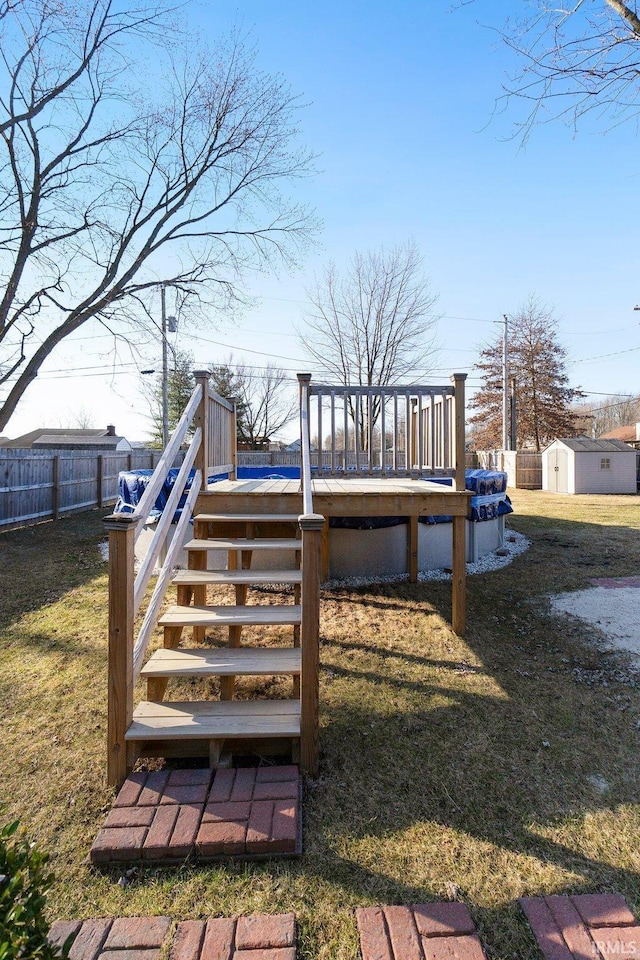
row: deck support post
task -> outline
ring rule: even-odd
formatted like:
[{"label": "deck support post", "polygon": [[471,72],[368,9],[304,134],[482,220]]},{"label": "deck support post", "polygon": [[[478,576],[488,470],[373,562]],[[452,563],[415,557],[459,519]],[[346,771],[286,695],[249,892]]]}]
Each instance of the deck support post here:
[{"label": "deck support post", "polygon": [[134,553],[136,522],[127,515],[122,515],[116,520],[112,517],[106,518],[105,525],[109,535],[109,596],[108,600],[109,620],[108,655],[108,784],[119,786],[125,780],[128,772],[127,752],[125,736],[133,718],[133,643],[134,621]]},{"label": "deck support post", "polygon": [[302,770],[313,778],[318,775],[319,744],[318,730],[319,716],[319,629],[321,550],[322,531],[325,523],[325,517],[314,514],[300,516],[299,522],[302,532],[302,586],[301,597],[302,607],[301,640],[301,717],[300,762]]},{"label": "deck support post", "polygon": [[[452,600],[452,626],[455,633],[462,637],[466,629],[466,516],[453,516]],[[466,488],[465,463],[465,383],[467,375],[463,373],[455,373],[450,377],[454,387],[454,460],[455,476],[454,483],[456,491],[464,492]]]},{"label": "deck support post", "polygon": [[408,562],[407,566],[410,582],[415,584],[418,580],[418,533],[419,529],[418,524],[418,516],[414,514],[409,516],[408,537]]},{"label": "deck support post", "polygon": [[209,404],[209,370],[196,370],[193,375],[196,382],[202,389],[198,411],[194,419],[195,426],[201,426],[201,443],[194,462],[195,469],[201,469],[202,481],[202,489],[206,491],[208,484],[210,430],[209,417],[210,413]]}]

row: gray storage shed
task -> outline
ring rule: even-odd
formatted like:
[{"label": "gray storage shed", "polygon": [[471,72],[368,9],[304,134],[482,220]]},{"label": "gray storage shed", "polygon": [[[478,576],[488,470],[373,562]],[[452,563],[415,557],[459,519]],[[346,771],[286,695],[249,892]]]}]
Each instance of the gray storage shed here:
[{"label": "gray storage shed", "polygon": [[567,494],[619,494],[636,493],[636,451],[620,440],[612,439],[592,439],[584,436],[555,440],[542,454],[542,490]]}]

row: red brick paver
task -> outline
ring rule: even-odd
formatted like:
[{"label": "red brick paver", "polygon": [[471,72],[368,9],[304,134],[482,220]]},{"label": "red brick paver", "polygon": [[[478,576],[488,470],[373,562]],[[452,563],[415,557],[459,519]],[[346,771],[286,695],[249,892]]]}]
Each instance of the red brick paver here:
[{"label": "red brick paver", "polygon": [[108,864],[118,862],[177,862],[192,856],[205,860],[228,856],[296,855],[300,853],[299,771],[296,765],[274,767],[222,769],[213,774],[209,769],[162,771],[136,773],[127,778],[92,847],[91,859],[94,864]]},{"label": "red brick paver", "polygon": [[142,917],[75,921],[58,921],[50,928],[49,941],[60,948],[70,935],[74,936],[69,960],[159,960],[160,955],[167,956],[172,960],[277,960],[295,960],[296,946],[295,919],[293,914],[278,915],[260,915],[230,919],[191,920],[178,923],[170,939],[171,920],[167,917]]},{"label": "red brick paver", "polygon": [[126,960],[159,960],[161,948],[167,936],[171,922],[168,917],[134,917],[114,919],[103,918],[72,922],[64,921],[55,922],[49,932],[49,941],[56,946],[61,948],[71,933],[74,937],[69,956],[71,960],[119,960],[126,957]]},{"label": "red brick paver", "polygon": [[437,903],[408,906],[387,906],[358,909],[356,914],[361,946],[362,960],[486,960],[472,920],[466,905],[459,903]]},{"label": "red brick paver", "polygon": [[625,957],[640,955],[640,927],[621,894],[589,894],[570,896],[550,896],[542,898],[522,898],[519,902],[530,924],[535,937],[546,960],[608,960],[612,957]]}]

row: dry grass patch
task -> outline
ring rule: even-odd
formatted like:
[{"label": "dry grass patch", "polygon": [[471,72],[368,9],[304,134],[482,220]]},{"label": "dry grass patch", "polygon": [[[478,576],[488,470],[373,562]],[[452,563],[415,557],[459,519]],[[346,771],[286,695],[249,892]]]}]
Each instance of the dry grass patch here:
[{"label": "dry grass patch", "polygon": [[[597,630],[552,618],[544,598],[549,592],[585,588],[590,577],[636,575],[640,558],[640,500],[630,497],[561,497],[515,490],[512,526],[532,539],[532,548],[505,569],[469,579],[469,630],[464,642],[449,629],[450,586],[442,583],[404,584],[324,593],[321,624],[321,776],[305,786],[303,858],[298,862],[140,870],[123,890],[117,873],[97,873],[86,864],[87,853],[113,795],[105,784],[106,570],[96,547],[103,534],[98,516],[93,513],[0,536],[5,587],[0,625],[0,686],[4,748],[0,755],[0,796],[7,816],[19,815],[32,836],[52,853],[57,879],[49,909],[52,918],[164,912],[182,918],[293,909],[300,919],[301,957],[353,959],[358,955],[353,907],[370,903],[398,903],[456,897],[468,902],[493,958],[537,958],[530,933],[513,900],[522,894],[620,889],[634,908],[640,907],[639,699],[635,675],[619,656],[599,651]],[[241,695],[272,692],[242,680]]]}]

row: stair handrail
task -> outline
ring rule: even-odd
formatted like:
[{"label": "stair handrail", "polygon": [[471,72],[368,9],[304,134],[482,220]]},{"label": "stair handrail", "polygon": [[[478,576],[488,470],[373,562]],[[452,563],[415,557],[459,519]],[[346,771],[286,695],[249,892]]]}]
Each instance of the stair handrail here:
[{"label": "stair handrail", "polygon": [[[210,392],[205,374],[195,388],[168,444],[162,455],[138,505],[133,512],[117,512],[104,519],[109,535],[109,616],[107,774],[109,784],[122,784],[129,770],[126,734],[133,717],[133,688],[140,671],[150,636],[155,628],[166,588],[176,563],[198,495],[206,487],[209,475],[208,453],[214,461],[221,460],[235,473],[235,405]],[[137,578],[135,574],[135,543],[195,419],[194,433]],[[195,465],[190,488],[140,629],[135,640],[135,618],[142,604],[153,569],[166,544],[169,527]],[[211,405],[224,412],[229,421],[217,436],[215,429],[215,417],[209,418]]]},{"label": "stair handrail", "polygon": [[[195,432],[165,506],[154,531],[154,535],[136,576],[134,590],[134,606],[136,615],[146,592],[147,586],[166,541],[167,535],[187,483],[191,469],[200,446],[202,429],[198,428]],[[180,522],[177,523],[173,540],[177,539]],[[201,477],[199,470],[192,482],[192,489],[196,484],[196,477]],[[186,502],[179,520],[187,510]],[[198,491],[200,486],[198,482]]]},{"label": "stair handrail", "polygon": [[313,503],[311,473],[310,442],[309,405],[311,374],[298,374],[298,379],[300,386],[300,419],[301,441],[301,481],[303,500],[303,515],[313,515]]},{"label": "stair handrail", "polygon": [[[161,457],[155,469],[152,477],[131,517],[133,521],[145,521],[154,505],[167,476],[186,437],[190,426],[199,408],[202,396],[202,388],[199,383],[195,388],[170,440]],[[136,540],[141,531],[143,524],[138,523],[136,534]]]},{"label": "stair handrail", "polygon": [[198,495],[200,491],[201,477],[201,472],[197,470],[175,530],[174,535],[162,567],[158,575],[157,581],[133,649],[133,682],[136,682],[140,674],[149,640],[157,622],[160,610],[169,581],[171,577],[184,540],[184,536]]},{"label": "stair handrail", "polygon": [[314,513],[311,471],[309,413],[309,396],[310,374],[298,374],[300,393],[301,461],[301,477],[303,512],[298,519],[302,537],[302,570],[301,603],[302,612],[300,636],[302,660],[300,698],[300,760],[302,768],[313,778],[318,775],[319,670],[319,622],[322,531],[325,523],[325,517]]}]

